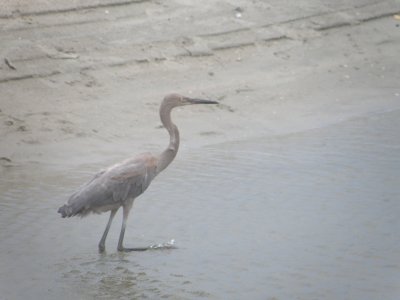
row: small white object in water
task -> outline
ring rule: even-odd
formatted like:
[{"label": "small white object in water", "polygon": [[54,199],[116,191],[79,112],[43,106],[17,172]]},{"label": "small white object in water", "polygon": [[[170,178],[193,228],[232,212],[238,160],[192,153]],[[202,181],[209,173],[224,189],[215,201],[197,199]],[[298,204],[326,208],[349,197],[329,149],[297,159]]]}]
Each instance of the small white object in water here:
[{"label": "small white object in water", "polygon": [[175,240],[173,239],[172,238],[169,242],[163,243],[152,245],[148,248],[153,249],[168,249],[177,248],[173,245],[175,244]]}]

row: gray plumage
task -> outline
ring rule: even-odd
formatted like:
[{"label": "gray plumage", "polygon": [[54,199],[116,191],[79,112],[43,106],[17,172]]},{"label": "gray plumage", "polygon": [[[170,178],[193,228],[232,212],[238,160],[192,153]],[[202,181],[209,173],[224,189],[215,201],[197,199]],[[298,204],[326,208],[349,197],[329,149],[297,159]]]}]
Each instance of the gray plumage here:
[{"label": "gray plumage", "polygon": [[179,132],[176,126],[171,120],[171,111],[174,107],[192,104],[215,104],[218,102],[199,99],[194,99],[175,94],[170,94],[165,97],[160,107],[160,119],[164,126],[168,130],[170,137],[170,142],[167,148],[159,155],[155,156],[149,153],[145,153],[112,166],[98,173],[88,182],[79,188],[58,211],[63,218],[74,216],[85,216],[91,213],[99,213],[110,211],[110,217],[107,225],[99,244],[99,249],[101,252],[105,250],[105,241],[114,216],[118,209],[123,206],[123,219],[118,246],[119,251],[145,250],[149,248],[127,248],[123,247],[123,241],[127,218],[135,198],[142,194],[148,187],[154,178],[172,162],[176,155],[179,147]]},{"label": "gray plumage", "polygon": [[144,159],[151,159],[151,154],[143,154],[137,158],[131,159],[119,164],[113,166],[96,174],[92,179],[77,190],[69,199],[68,204],[61,207],[58,212],[64,217],[69,217],[77,215],[81,216],[85,216],[91,212],[95,213],[99,213],[117,208],[124,204],[127,199],[135,198],[145,191],[149,185],[151,181],[156,175],[156,166],[146,165]]}]

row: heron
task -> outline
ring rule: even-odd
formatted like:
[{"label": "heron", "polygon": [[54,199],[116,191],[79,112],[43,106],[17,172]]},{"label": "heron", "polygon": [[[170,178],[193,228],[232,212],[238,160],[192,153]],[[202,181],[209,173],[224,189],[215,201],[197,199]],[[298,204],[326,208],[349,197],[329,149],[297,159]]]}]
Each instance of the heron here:
[{"label": "heron", "polygon": [[98,245],[99,252],[105,252],[105,242],[112,222],[117,211],[122,207],[122,224],[118,242],[117,250],[122,252],[137,251],[143,251],[149,249],[149,247],[126,248],[123,244],[125,232],[128,216],[133,204],[134,200],[145,191],[156,176],[166,168],[175,158],[179,148],[180,141],[178,127],[171,121],[171,112],[173,108],[181,106],[199,104],[218,104],[217,101],[199,99],[187,97],[177,94],[170,94],[165,96],[160,106],[159,114],[162,123],[168,132],[170,139],[169,144],[165,150],[158,155],[153,155],[150,153],[144,153],[111,166],[95,174],[93,178],[82,186],[74,193],[70,196],[66,204],[59,208],[58,211],[64,219],[66,217],[79,216],[83,217],[91,213],[101,213],[110,211],[110,215],[106,227]]}]

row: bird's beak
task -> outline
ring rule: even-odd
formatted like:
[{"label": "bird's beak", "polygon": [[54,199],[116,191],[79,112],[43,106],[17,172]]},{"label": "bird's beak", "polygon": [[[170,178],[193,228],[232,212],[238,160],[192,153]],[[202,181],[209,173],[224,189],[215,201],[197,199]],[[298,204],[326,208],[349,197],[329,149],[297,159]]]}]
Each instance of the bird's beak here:
[{"label": "bird's beak", "polygon": [[190,104],[220,104],[217,101],[207,100],[191,98],[187,98],[186,96],[185,100]]}]

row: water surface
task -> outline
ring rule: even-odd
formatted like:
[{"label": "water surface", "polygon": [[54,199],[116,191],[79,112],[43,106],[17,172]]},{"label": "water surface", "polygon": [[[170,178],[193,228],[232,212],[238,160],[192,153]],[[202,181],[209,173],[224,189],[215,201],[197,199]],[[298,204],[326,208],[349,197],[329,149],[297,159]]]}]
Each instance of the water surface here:
[{"label": "water surface", "polygon": [[398,299],[400,292],[400,203],[400,110],[362,117],[322,128],[287,135],[213,145],[194,150],[182,149],[174,163],[156,179],[146,193],[136,200],[130,217],[125,239],[126,246],[142,246],[175,240],[177,249],[121,254],[116,251],[121,215],[117,214],[106,244],[107,251],[104,255],[97,252],[97,245],[108,219],[107,213],[86,218],[61,219],[56,211],[71,191],[105,165],[84,165],[71,171],[65,166],[28,165],[3,168],[0,180],[0,299],[300,299]]}]

